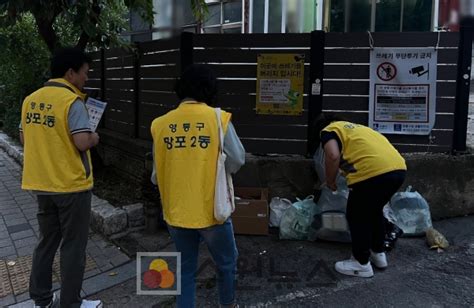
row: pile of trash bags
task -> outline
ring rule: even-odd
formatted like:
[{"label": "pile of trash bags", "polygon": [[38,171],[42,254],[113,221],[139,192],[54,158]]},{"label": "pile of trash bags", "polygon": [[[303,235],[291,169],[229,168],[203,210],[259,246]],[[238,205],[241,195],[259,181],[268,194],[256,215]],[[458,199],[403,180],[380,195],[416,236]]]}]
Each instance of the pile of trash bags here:
[{"label": "pile of trash bags", "polygon": [[[278,226],[280,229],[280,239],[314,240],[318,239],[323,240],[345,242],[350,242],[350,233],[345,216],[348,196],[349,192],[346,180],[340,173],[336,179],[338,190],[334,192],[324,185],[321,188],[321,194],[316,204],[312,195],[302,200],[292,203],[288,199],[273,198],[270,204],[270,226]],[[324,166],[324,152],[320,146],[314,156],[316,172],[321,181],[324,182],[325,173]]]},{"label": "pile of trash bags", "polygon": [[[270,226],[279,228],[280,239],[307,240],[320,240],[342,242],[350,242],[351,238],[346,216],[346,210],[349,191],[346,180],[342,174],[338,174],[336,181],[338,190],[334,192],[324,185],[320,188],[321,192],[319,199],[315,202],[313,194],[294,203],[287,199],[277,197],[272,199],[270,205]],[[428,202],[410,186],[406,190],[395,194],[384,208],[384,214],[386,221],[385,247],[386,251],[393,249],[396,241],[400,236],[423,236],[428,229],[432,228],[431,217]],[[325,183],[324,160],[324,154],[321,146],[314,155],[315,169],[321,182]]]}]

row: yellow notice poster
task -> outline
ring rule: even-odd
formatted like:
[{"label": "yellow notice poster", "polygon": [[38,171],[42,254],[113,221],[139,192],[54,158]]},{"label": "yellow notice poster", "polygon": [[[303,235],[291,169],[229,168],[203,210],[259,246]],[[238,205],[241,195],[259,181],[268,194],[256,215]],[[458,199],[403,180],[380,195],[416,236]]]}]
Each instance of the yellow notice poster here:
[{"label": "yellow notice poster", "polygon": [[284,115],[301,115],[303,110],[304,71],[304,54],[260,54],[258,58],[257,75],[256,114]]}]

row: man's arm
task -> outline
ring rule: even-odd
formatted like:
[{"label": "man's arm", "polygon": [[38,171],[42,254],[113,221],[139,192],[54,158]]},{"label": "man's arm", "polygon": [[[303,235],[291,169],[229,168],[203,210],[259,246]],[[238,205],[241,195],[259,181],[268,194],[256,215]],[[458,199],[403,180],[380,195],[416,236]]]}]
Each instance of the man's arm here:
[{"label": "man's arm", "polygon": [[73,141],[77,149],[82,152],[86,151],[95,146],[99,143],[99,136],[97,133],[93,132],[83,132],[81,133],[76,133],[72,135],[73,139]]},{"label": "man's arm", "polygon": [[95,146],[99,143],[99,137],[97,133],[91,131],[89,122],[89,118],[87,110],[84,103],[78,99],[71,105],[68,116],[68,121],[69,129],[73,139],[73,141],[77,149],[82,152],[86,151]]},{"label": "man's arm", "polygon": [[245,163],[245,150],[236,132],[234,127],[230,121],[228,125],[227,131],[224,137],[224,152],[227,157],[225,163],[226,171],[233,174],[237,172]]},{"label": "man's arm", "polygon": [[325,161],[325,166],[326,184],[331,190],[335,191],[337,190],[336,179],[339,169],[340,159],[340,155],[341,155],[337,141],[335,139],[331,139],[324,144]]}]

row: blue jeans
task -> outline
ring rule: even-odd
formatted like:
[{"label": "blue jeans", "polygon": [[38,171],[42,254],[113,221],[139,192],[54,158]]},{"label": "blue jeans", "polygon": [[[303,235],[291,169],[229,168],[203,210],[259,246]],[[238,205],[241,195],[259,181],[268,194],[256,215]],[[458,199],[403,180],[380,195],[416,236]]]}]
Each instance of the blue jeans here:
[{"label": "blue jeans", "polygon": [[186,308],[195,307],[195,288],[196,290],[195,278],[198,262],[199,245],[202,239],[206,244],[218,269],[217,278],[219,301],[220,305],[232,305],[235,301],[235,293],[237,262],[238,253],[234,237],[231,219],[228,219],[224,224],[201,229],[191,229],[175,227],[168,225],[168,229],[175,244],[177,251],[181,253],[181,295],[177,296],[177,307],[182,308]]}]

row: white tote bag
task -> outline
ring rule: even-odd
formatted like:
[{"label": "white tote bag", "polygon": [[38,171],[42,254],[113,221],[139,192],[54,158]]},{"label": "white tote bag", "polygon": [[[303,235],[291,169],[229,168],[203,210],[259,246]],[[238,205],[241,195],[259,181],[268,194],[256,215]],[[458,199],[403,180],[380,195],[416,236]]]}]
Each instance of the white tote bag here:
[{"label": "white tote bag", "polygon": [[219,141],[218,156],[216,174],[215,192],[214,201],[214,218],[220,222],[223,222],[229,218],[235,208],[233,183],[231,174],[226,172],[225,167],[226,155],[223,150],[224,136],[221,121],[221,108],[215,108],[216,118],[217,118]]}]

